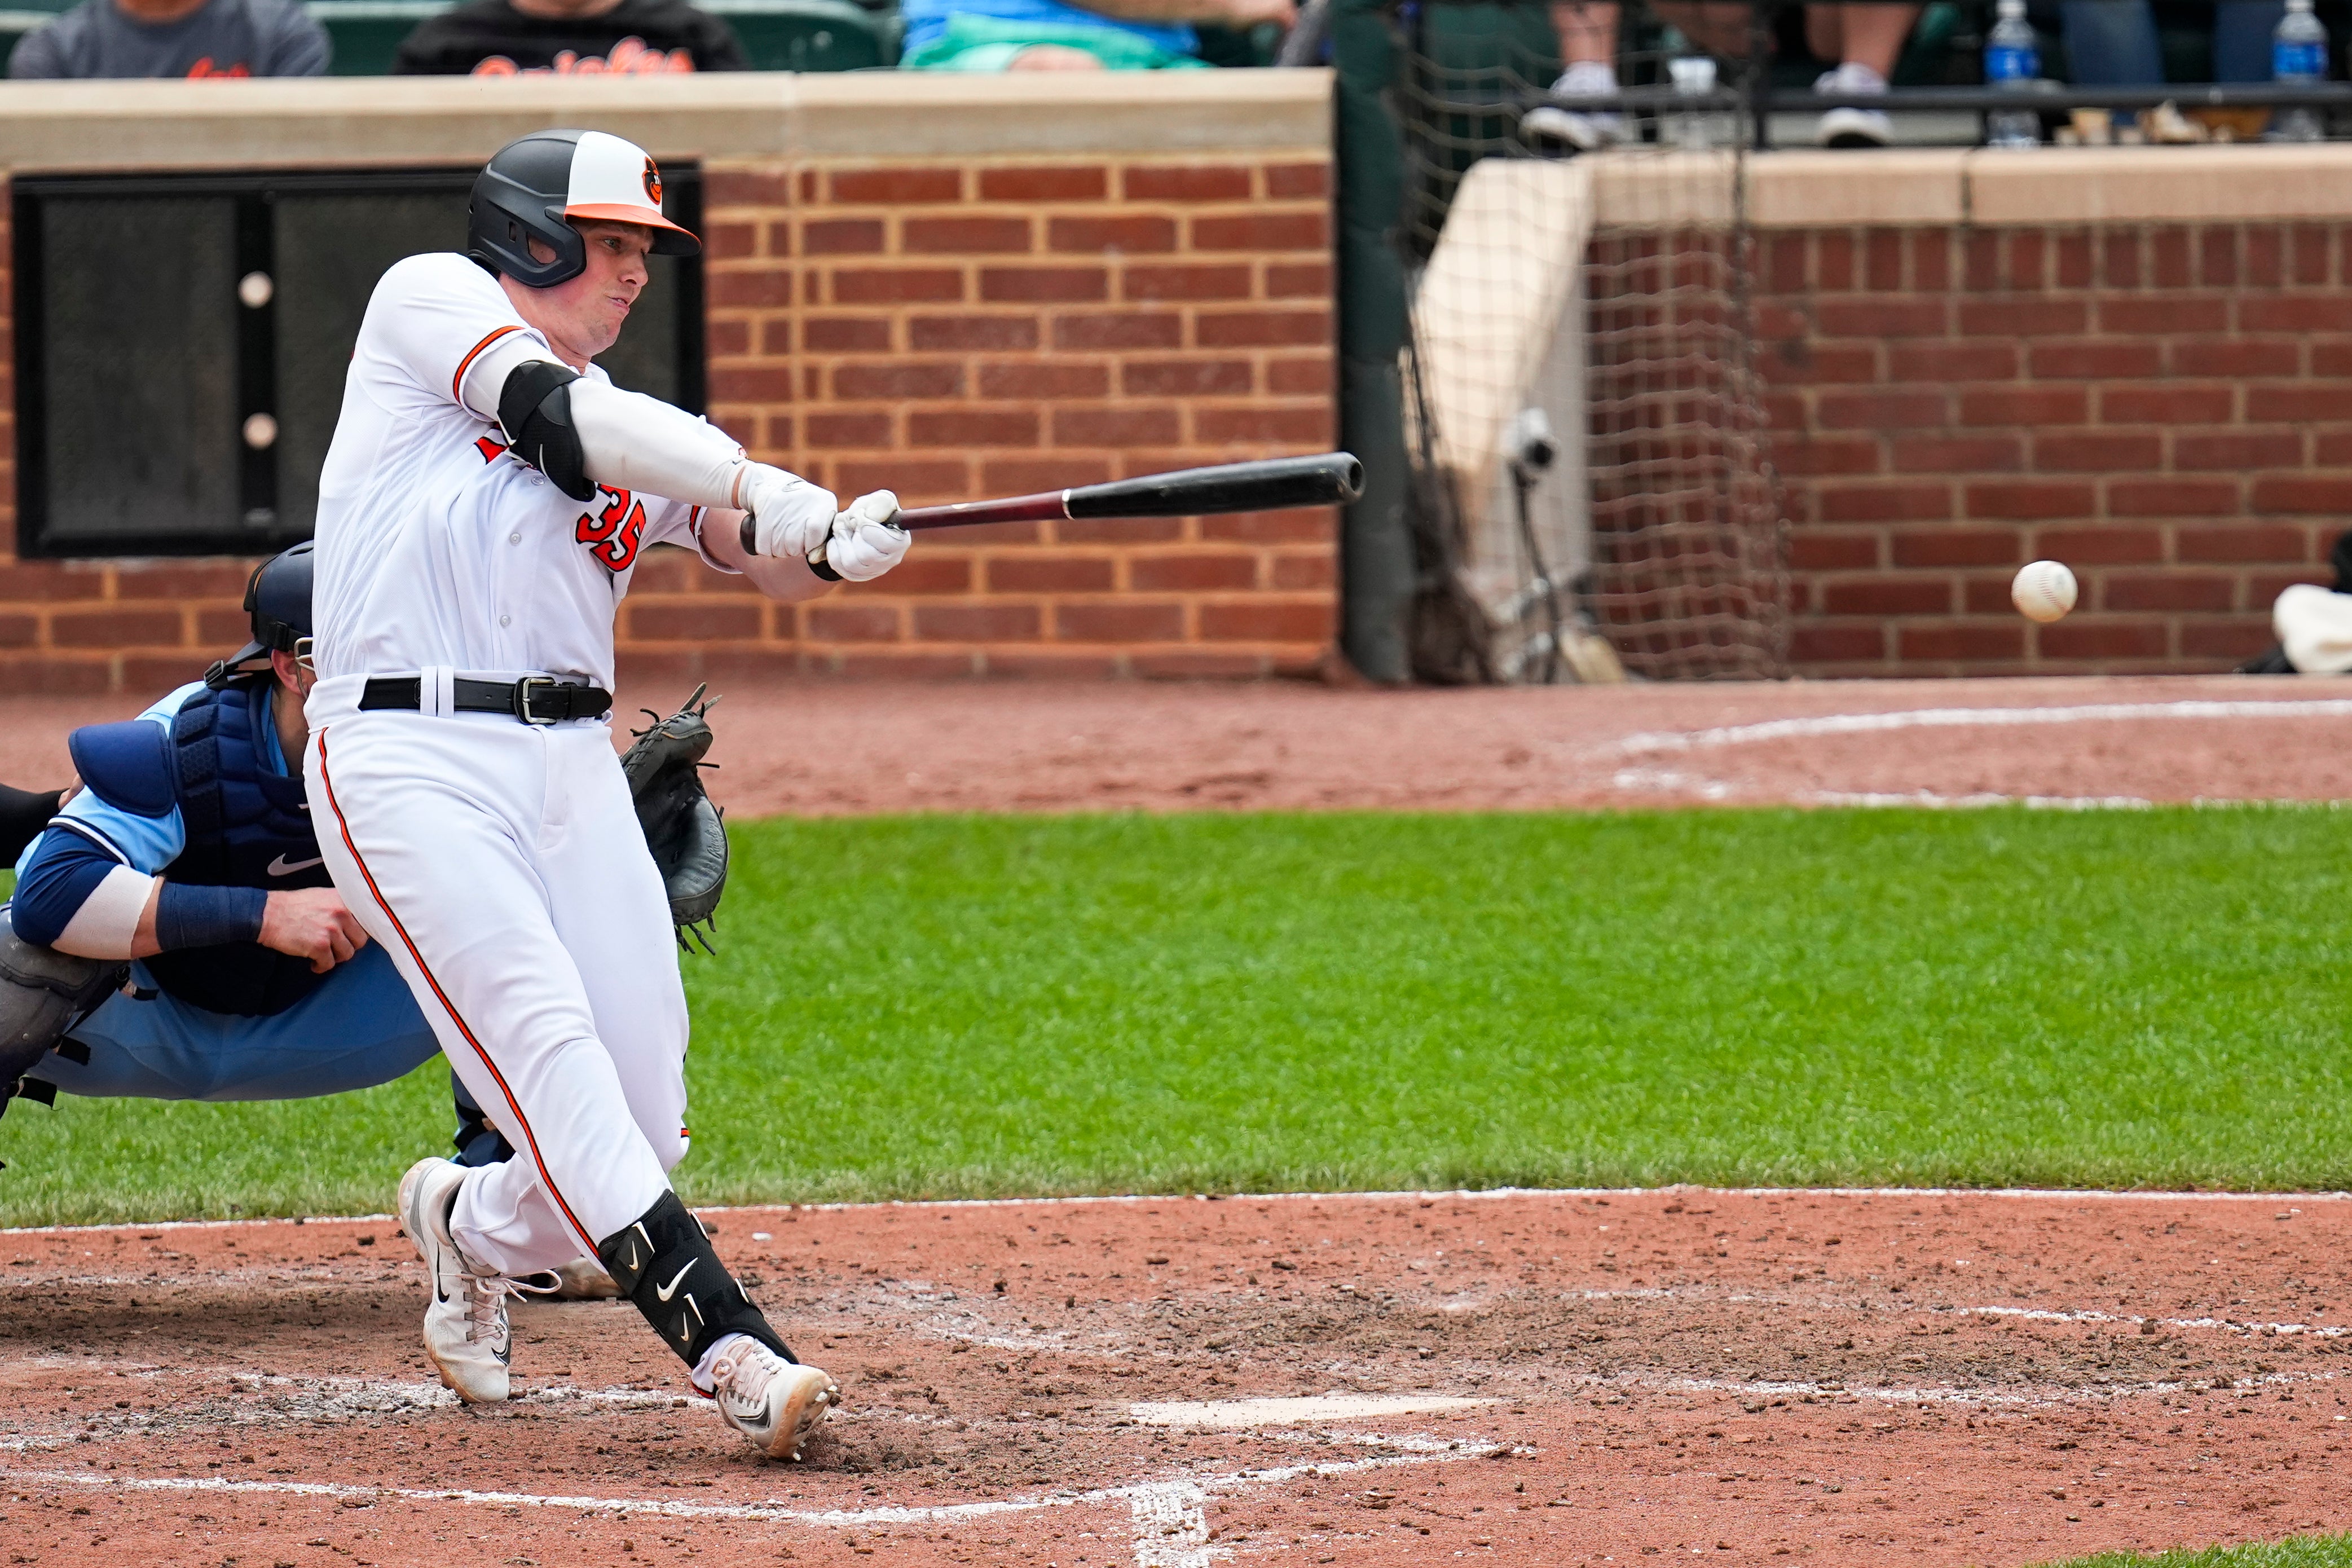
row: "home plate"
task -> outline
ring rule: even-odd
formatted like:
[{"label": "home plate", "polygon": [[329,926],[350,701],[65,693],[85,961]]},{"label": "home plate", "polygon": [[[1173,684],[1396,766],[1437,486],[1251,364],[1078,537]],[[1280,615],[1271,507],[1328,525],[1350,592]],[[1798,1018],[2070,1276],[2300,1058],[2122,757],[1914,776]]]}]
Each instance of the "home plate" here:
[{"label": "home plate", "polygon": [[1243,1428],[1302,1422],[1333,1422],[1408,1414],[1452,1411],[1492,1405],[1494,1399],[1441,1396],[1338,1395],[1196,1402],[1140,1403],[1130,1405],[1131,1415],[1140,1423],[1152,1426]]}]

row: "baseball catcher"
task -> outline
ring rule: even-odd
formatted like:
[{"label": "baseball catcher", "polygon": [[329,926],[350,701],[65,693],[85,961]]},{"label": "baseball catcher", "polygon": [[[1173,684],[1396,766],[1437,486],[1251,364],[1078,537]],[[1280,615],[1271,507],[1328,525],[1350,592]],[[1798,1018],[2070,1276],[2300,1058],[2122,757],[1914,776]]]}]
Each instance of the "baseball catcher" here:
[{"label": "baseball catcher", "polygon": [[308,812],[303,781],[288,767],[305,743],[312,552],[305,543],[262,563],[247,584],[253,643],[128,721],[81,728],[68,742],[81,784],[16,860],[17,889],[0,926],[0,1109],[10,1096],[51,1102],[56,1094],[224,1100],[299,1098],[368,1087],[401,1077],[434,1055],[438,1045],[387,957],[373,946],[328,879]]},{"label": "baseball catcher", "polygon": [[[401,1078],[438,1051],[438,1044],[389,959],[369,942],[327,882],[301,784],[286,768],[308,735],[301,699],[310,686],[312,547],[303,543],[261,564],[247,584],[252,643],[128,722],[78,730],[68,743],[81,776],[73,794],[0,788],[0,852],[17,864],[18,893],[0,924],[0,1113],[13,1097],[50,1104],[57,1095],[230,1100],[305,1098],[372,1087]],[[638,817],[667,883],[680,930],[710,919],[724,886],[725,833],[698,776],[712,740],[699,688],[683,710],[644,732],[624,763],[638,788]],[[513,1153],[460,1083],[454,1082],[459,1163],[477,1166]],[[138,892],[107,888],[118,868],[145,879],[152,943],[103,926],[108,900]],[[557,1268],[559,1299],[614,1295],[601,1266],[585,1258]],[[243,902],[239,923],[207,931],[185,910],[188,900]]]}]

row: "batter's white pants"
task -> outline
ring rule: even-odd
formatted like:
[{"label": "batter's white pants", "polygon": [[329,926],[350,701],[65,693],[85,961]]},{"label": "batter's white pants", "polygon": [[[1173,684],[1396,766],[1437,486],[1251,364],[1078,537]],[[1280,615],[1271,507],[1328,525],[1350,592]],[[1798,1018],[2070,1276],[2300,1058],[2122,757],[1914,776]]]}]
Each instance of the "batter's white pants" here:
[{"label": "batter's white pants", "polygon": [[584,721],[534,728],[505,716],[352,710],[357,681],[323,682],[307,708],[315,729],[305,756],[308,788],[324,861],[346,903],[396,963],[458,1077],[519,1152],[515,1160],[469,1174],[452,1210],[452,1234],[477,1265],[517,1276],[595,1254],[596,1244],[638,1218],[658,1199],[688,1146],[683,1068],[689,1027],[667,901],[604,724]]}]

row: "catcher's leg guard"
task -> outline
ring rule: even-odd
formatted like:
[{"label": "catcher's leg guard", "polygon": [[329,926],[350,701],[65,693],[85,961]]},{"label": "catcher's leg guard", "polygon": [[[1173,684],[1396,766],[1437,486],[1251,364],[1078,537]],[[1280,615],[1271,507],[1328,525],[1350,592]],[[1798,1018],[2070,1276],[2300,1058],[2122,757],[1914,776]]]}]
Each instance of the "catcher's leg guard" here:
[{"label": "catcher's leg guard", "polygon": [[457,1128],[453,1140],[457,1164],[476,1168],[511,1160],[516,1152],[499,1129],[490,1124],[484,1111],[453,1072],[451,1081]]},{"label": "catcher's leg guard", "polygon": [[0,906],[0,1102],[40,1059],[62,1042],[67,1032],[121,985],[128,974],[128,964],[76,956],[21,941],[9,925],[5,906]]},{"label": "catcher's leg guard", "polygon": [[793,1363],[798,1362],[719,1258],[700,1224],[672,1192],[667,1192],[639,1220],[598,1244],[598,1257],[625,1296],[633,1301],[665,1342],[691,1367],[698,1365],[705,1352],[724,1333],[743,1333]]}]

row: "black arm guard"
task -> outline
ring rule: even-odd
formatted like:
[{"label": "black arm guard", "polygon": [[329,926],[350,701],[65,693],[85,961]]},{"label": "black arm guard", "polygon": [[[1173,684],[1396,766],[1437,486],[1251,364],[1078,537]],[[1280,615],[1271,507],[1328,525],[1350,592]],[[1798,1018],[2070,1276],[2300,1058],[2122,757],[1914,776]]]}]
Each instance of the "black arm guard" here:
[{"label": "black arm guard", "polygon": [[568,386],[581,377],[577,372],[551,361],[529,361],[509,374],[501,390],[499,407],[500,424],[516,456],[545,475],[562,493],[583,502],[593,499],[595,488],[584,471],[585,457],[571,414]]},{"label": "black arm guard", "polygon": [[699,1222],[672,1192],[667,1192],[638,1221],[598,1244],[598,1257],[625,1296],[633,1301],[666,1343],[692,1368],[722,1334],[740,1332],[752,1338],[789,1362],[798,1362],[724,1266]]}]

